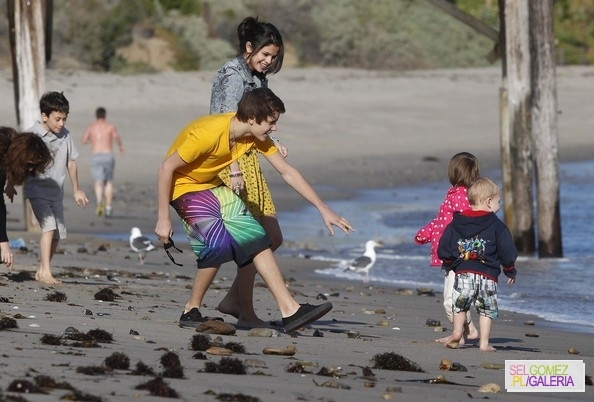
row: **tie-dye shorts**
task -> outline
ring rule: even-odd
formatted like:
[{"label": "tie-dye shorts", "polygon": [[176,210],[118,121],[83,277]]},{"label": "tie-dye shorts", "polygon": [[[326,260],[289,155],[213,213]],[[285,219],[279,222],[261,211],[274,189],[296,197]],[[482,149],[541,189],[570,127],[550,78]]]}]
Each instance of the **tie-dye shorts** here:
[{"label": "tie-dye shorts", "polygon": [[242,267],[252,262],[253,257],[263,250],[270,247],[272,243],[262,226],[255,220],[239,197],[230,189],[226,185],[207,190],[186,193],[170,203],[180,217],[188,238],[191,247],[197,258],[197,268],[218,267],[224,263],[234,260],[238,266]]}]

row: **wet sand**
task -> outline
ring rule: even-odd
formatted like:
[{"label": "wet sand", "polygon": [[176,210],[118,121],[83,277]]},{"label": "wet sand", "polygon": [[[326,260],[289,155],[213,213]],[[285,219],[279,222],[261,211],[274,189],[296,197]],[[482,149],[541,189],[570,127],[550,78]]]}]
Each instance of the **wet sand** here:
[{"label": "wet sand", "polygon": [[[593,400],[592,386],[583,393],[505,393],[503,365],[508,359],[584,359],[588,376],[592,374],[594,356],[591,335],[543,327],[537,318],[506,312],[493,324],[492,343],[499,351],[482,354],[475,345],[453,350],[433,341],[445,334],[426,324],[428,320],[439,320],[448,333],[452,328],[443,315],[440,296],[418,295],[417,289],[401,289],[326,278],[313,273],[319,262],[297,258],[279,259],[288,285],[299,302],[318,303],[326,297],[335,308],[320,320],[292,336],[278,331],[274,337],[252,337],[244,330],[220,337],[223,344],[231,342],[243,345],[246,352],[230,355],[245,367],[246,375],[207,373],[208,363],[221,363],[222,356],[201,352],[206,361],[196,357],[192,345],[197,332],[176,326],[195,273],[190,249],[182,243],[181,267],[172,266],[161,247],[150,253],[141,267],[124,238],[105,235],[126,233],[135,225],[150,237],[156,218],[156,170],[168,145],[185,123],[207,112],[212,72],[164,74],[127,77],[81,72],[49,72],[48,89],[64,91],[72,106],[67,126],[79,141],[85,126],[92,121],[95,106],[103,105],[125,140],[126,154],[117,158],[114,215],[110,220],[94,216],[94,205],[78,210],[72,201],[70,183],[66,183],[65,209],[69,236],[53,260],[54,273],[65,284],[51,287],[29,280],[37,265],[38,234],[22,233],[22,204],[19,196],[9,207],[9,237],[25,239],[28,251],[17,255],[12,274],[3,267],[0,278],[0,315],[19,327],[2,329],[2,358],[0,362],[0,387],[5,396],[18,394],[8,390],[11,384],[45,375],[107,401],[146,400],[150,391],[134,388],[164,374],[163,354],[175,352],[183,368],[183,378],[163,378],[182,400],[220,401],[225,393],[271,401],[318,400],[353,401],[380,399],[457,401],[470,398],[512,401]],[[279,136],[289,149],[289,160],[309,179],[324,198],[347,198],[359,188],[388,187],[444,178],[448,156],[463,149],[477,154],[483,168],[497,167],[499,146],[497,92],[500,85],[499,70],[495,69],[436,71],[412,73],[383,73],[353,70],[286,70],[271,79],[271,86],[287,104],[287,114],[280,119]],[[594,148],[589,133],[594,117],[589,110],[594,97],[591,68],[559,70],[560,154],[563,161],[592,158]],[[204,300],[203,314],[234,324],[234,318],[216,312],[216,307],[235,275],[235,267],[226,264]],[[304,202],[263,163],[279,211],[299,209]],[[376,368],[374,357],[394,353],[417,363],[423,373]],[[278,321],[281,317],[267,289],[261,283],[255,288],[257,313],[265,320]],[[84,334],[99,329],[112,336],[112,342],[83,345],[63,336],[69,326]],[[98,375],[83,374],[84,368],[101,367],[116,352],[129,357],[129,368],[110,369]],[[82,186],[92,200],[89,149],[80,146],[79,173]],[[11,96],[0,99],[0,122],[15,126]],[[30,401],[55,400],[74,391],[53,388],[48,394],[20,394]],[[264,348],[296,348],[294,356],[264,354]],[[440,370],[443,358],[463,365],[468,371]],[[95,293],[109,288],[118,296],[112,301],[96,300]],[[131,375],[139,361],[154,369],[152,375]],[[0,72],[2,94],[12,94],[8,72]],[[483,394],[478,389],[489,382],[499,385],[501,393]],[[60,340],[54,346],[41,341],[45,334]],[[59,298],[55,291],[67,296],[65,301],[49,301],[45,298]],[[322,230],[322,222],[312,222],[312,230]],[[580,354],[569,354],[571,347]]]}]

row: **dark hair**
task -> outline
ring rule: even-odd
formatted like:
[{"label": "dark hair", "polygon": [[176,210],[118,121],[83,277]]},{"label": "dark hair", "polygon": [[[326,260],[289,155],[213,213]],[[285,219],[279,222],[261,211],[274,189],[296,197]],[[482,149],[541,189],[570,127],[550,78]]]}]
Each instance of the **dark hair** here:
[{"label": "dark hair", "polygon": [[101,118],[105,118],[106,116],[106,109],[103,107],[98,107],[96,110],[96,117],[97,119]]},{"label": "dark hair", "polygon": [[273,24],[269,23],[258,22],[257,18],[251,17],[247,17],[238,25],[237,32],[238,43],[237,48],[239,54],[243,54],[246,50],[246,43],[250,42],[253,50],[251,54],[255,54],[264,47],[270,45],[278,46],[279,50],[277,57],[273,61],[266,73],[276,74],[282,67],[284,56],[284,47],[282,37],[279,31]]},{"label": "dark hair", "polygon": [[60,112],[68,115],[69,111],[69,103],[63,94],[63,92],[48,92],[41,96],[40,103],[40,109],[41,113],[49,116],[53,112]]},{"label": "dark hair", "polygon": [[0,131],[2,134],[0,137],[6,137],[4,129],[12,130],[12,133],[7,134],[13,136],[12,140],[6,151],[2,160],[2,167],[7,180],[14,185],[21,185],[27,177],[42,173],[53,160],[51,152],[41,137],[33,133],[28,132],[17,134],[13,129],[2,127]]},{"label": "dark hair", "polygon": [[268,87],[261,87],[245,92],[238,104],[238,109],[236,115],[239,121],[246,122],[250,119],[254,119],[259,124],[268,118],[285,112],[284,104],[281,99],[276,96]]},{"label": "dark hair", "polygon": [[449,180],[452,186],[461,186],[468,187],[480,176],[479,171],[479,166],[477,158],[473,154],[466,152],[461,152],[454,155],[450,160],[448,167],[448,174]]}]

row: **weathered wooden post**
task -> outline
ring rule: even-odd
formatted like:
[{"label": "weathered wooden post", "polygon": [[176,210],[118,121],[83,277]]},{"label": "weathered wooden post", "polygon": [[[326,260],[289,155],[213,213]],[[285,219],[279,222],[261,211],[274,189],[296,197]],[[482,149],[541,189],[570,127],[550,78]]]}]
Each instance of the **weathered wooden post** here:
[{"label": "weathered wooden post", "polygon": [[[9,20],[11,53],[12,57],[14,91],[17,110],[17,122],[21,130],[26,129],[34,125],[40,115],[39,100],[45,87],[45,53],[44,30],[42,7],[42,1],[7,0],[7,13]],[[24,200],[24,208],[25,226],[27,231],[40,230],[34,218],[28,202]]]},{"label": "weathered wooden post", "polygon": [[534,146],[534,156],[536,167],[536,182],[538,241],[538,257],[562,257],[562,251],[558,147],[557,102],[555,68],[555,55],[553,25],[553,5],[551,0],[529,0],[531,72],[532,91],[532,130]]},{"label": "weathered wooden post", "polygon": [[523,254],[533,253],[535,249],[535,241],[533,207],[533,168],[531,122],[531,90],[528,3],[524,1],[506,0],[505,7],[507,86],[508,100],[507,104],[510,133],[510,167],[511,177],[503,182],[510,180],[513,197],[511,208],[506,208],[510,228],[519,252]]}]

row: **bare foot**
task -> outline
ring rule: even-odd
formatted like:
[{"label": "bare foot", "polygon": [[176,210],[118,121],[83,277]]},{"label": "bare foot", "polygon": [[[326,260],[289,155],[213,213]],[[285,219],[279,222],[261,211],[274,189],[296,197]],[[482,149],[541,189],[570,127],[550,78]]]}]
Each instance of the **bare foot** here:
[{"label": "bare foot", "polygon": [[63,283],[59,280],[53,277],[51,274],[47,275],[43,275],[38,272],[36,272],[35,277],[36,281],[46,284],[51,285],[58,285]]},{"label": "bare foot", "polygon": [[239,314],[238,311],[230,306],[225,305],[222,301],[218,306],[217,309],[220,312],[224,314],[230,315],[237,319],[239,318]]},{"label": "bare foot", "polygon": [[447,336],[445,337],[439,338],[435,340],[435,342],[442,343],[446,343],[450,340],[451,336]]},{"label": "bare foot", "polygon": [[480,351],[485,352],[496,352],[497,350],[493,347],[489,345],[485,346],[480,346],[479,349]]}]

